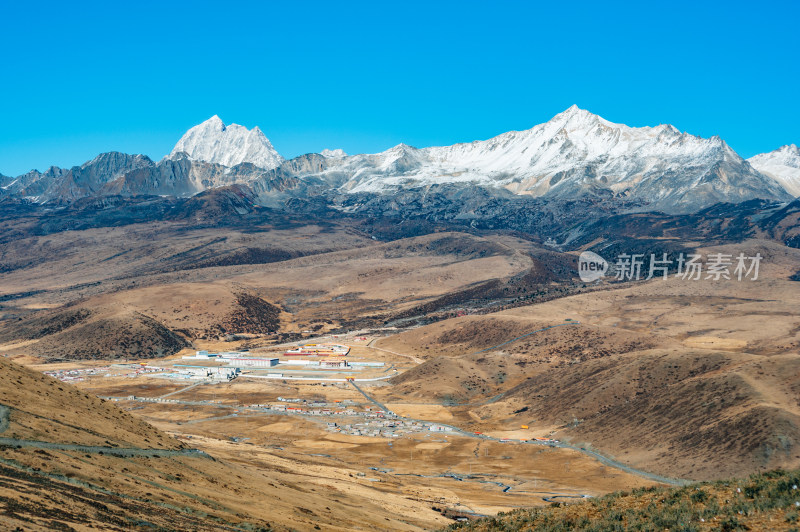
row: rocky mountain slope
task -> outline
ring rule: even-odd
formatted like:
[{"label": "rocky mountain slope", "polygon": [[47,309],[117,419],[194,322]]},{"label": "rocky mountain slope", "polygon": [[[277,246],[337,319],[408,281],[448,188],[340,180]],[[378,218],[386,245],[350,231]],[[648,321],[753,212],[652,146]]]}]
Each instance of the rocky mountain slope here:
[{"label": "rocky mountain slope", "polygon": [[26,198],[38,203],[44,203],[51,201],[69,202],[80,198],[104,194],[105,185],[128,173],[144,167],[152,166],[153,162],[145,155],[130,155],[118,152],[107,152],[99,155],[90,161],[70,169],[63,169],[53,166],[43,173],[33,170],[18,177],[3,187],[6,192],[15,196]]},{"label": "rocky mountain slope", "polygon": [[279,196],[285,190],[298,187],[297,179],[287,177],[276,177],[265,170],[247,162],[228,167],[215,163],[191,160],[185,153],[181,152],[170,158],[165,158],[157,163],[143,155],[130,155],[109,151],[82,165],[67,169],[52,167],[44,173],[34,170],[12,180],[2,187],[0,198],[19,199],[41,204],[57,205],[71,203],[84,198],[98,198],[116,195],[129,196],[154,195],[186,197],[211,189],[232,185],[258,182],[256,188],[263,195]]},{"label": "rocky mountain slope", "polygon": [[795,196],[800,196],[800,148],[794,144],[790,144],[781,147],[774,151],[757,155],[748,159],[748,162],[758,171],[774,179],[784,187],[786,191]]}]

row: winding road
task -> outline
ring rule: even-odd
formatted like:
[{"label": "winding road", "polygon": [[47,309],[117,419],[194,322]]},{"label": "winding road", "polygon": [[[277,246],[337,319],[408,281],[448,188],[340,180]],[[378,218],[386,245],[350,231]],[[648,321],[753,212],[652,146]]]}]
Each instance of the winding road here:
[{"label": "winding road", "polygon": [[[124,448],[108,446],[94,446],[75,444],[67,444],[15,438],[0,437],[0,447],[32,448],[65,451],[75,451],[90,454],[103,454],[122,457],[166,457],[183,456],[200,457],[213,459],[210,455],[198,449],[179,449],[175,450],[165,449],[131,448]],[[11,408],[0,404],[0,434],[8,429],[10,422],[10,414]]]},{"label": "winding road", "polygon": [[[592,450],[562,442],[549,442],[546,444],[554,447],[570,449],[592,457],[606,465],[634,475],[665,484],[677,486],[688,485],[691,481],[683,479],[670,478],[634,468]],[[580,325],[580,321],[570,321],[535,330],[493,346],[471,353],[474,355],[493,350],[540,332],[563,326]],[[492,441],[500,441],[500,439],[491,437],[484,434],[476,434],[445,423],[435,422],[437,424],[448,428],[452,431],[464,436]],[[354,382],[350,381],[351,385],[368,400],[386,412],[392,412],[387,407],[369,395]],[[480,404],[491,404],[501,399],[506,393],[502,393],[487,400]],[[393,414],[404,420],[431,423],[430,421],[404,417]],[[409,355],[391,352],[391,353],[412,358],[417,358]],[[505,441],[523,443],[516,440],[507,440]]]},{"label": "winding road", "polygon": [[[553,447],[570,449],[589,456],[610,467],[657,482],[675,486],[683,486],[692,482],[688,480],[666,477],[634,468],[591,450],[560,441],[544,443],[533,442],[532,444],[545,445]],[[447,428],[451,431],[463,436],[490,441],[500,442],[502,438],[497,438],[482,434],[476,434],[445,423],[429,421],[401,416],[394,413],[382,403],[368,394],[354,382],[350,381],[351,385],[368,400],[386,412],[395,415],[398,419],[426,423],[433,423]],[[518,440],[503,439],[507,443],[524,443]]]}]

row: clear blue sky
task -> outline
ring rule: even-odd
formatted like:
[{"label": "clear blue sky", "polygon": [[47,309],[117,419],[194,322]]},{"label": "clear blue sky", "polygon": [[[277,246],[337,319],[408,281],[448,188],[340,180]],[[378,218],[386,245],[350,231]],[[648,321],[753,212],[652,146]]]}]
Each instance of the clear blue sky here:
[{"label": "clear blue sky", "polygon": [[0,15],[0,173],[16,175],[30,169],[79,164],[106,150],[144,153],[157,160],[167,153],[185,130],[217,113],[226,122],[260,127],[285,157],[339,146],[350,153],[381,151],[400,142],[421,146],[485,139],[510,129],[526,129],[575,104],[611,120],[636,126],[672,123],[681,130],[704,136],[719,135],[744,157],[800,141],[800,2],[651,2],[648,6],[610,2],[567,3],[432,1],[342,3],[288,2],[198,2],[1,2]]}]

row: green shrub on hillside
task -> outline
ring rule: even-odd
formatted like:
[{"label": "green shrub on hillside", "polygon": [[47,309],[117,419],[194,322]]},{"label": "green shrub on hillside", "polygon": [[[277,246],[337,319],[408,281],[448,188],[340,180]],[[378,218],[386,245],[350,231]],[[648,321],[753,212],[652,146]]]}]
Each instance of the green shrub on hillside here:
[{"label": "green shrub on hillside", "polygon": [[796,530],[800,520],[800,471],[775,470],[743,479],[698,483],[678,488],[652,487],[635,489],[631,492],[618,492],[576,504],[554,504],[550,507],[525,509],[464,523],[453,523],[448,530],[475,531],[599,532],[616,531],[655,531],[672,530],[686,532],[711,530],[724,532],[742,530]]}]

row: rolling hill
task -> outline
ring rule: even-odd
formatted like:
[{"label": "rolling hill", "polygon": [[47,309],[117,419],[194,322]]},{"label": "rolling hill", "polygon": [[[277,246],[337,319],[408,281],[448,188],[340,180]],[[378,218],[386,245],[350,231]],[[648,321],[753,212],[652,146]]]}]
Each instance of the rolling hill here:
[{"label": "rolling hill", "polygon": [[[442,321],[379,341],[378,347],[423,358],[426,362],[393,379],[393,387],[378,392],[386,402],[402,402],[403,397],[449,405],[450,411],[467,429],[500,434],[526,424],[536,435],[556,438],[599,451],[635,467],[681,478],[712,479],[778,467],[791,468],[800,465],[800,413],[796,400],[800,384],[800,331],[793,308],[800,300],[800,287],[790,278],[799,258],[795,250],[753,240],[743,245],[760,251],[770,263],[756,282],[652,281],[604,291],[574,295],[531,306],[523,306],[485,316],[468,316]],[[723,246],[710,249],[730,252],[734,248]]]}]

